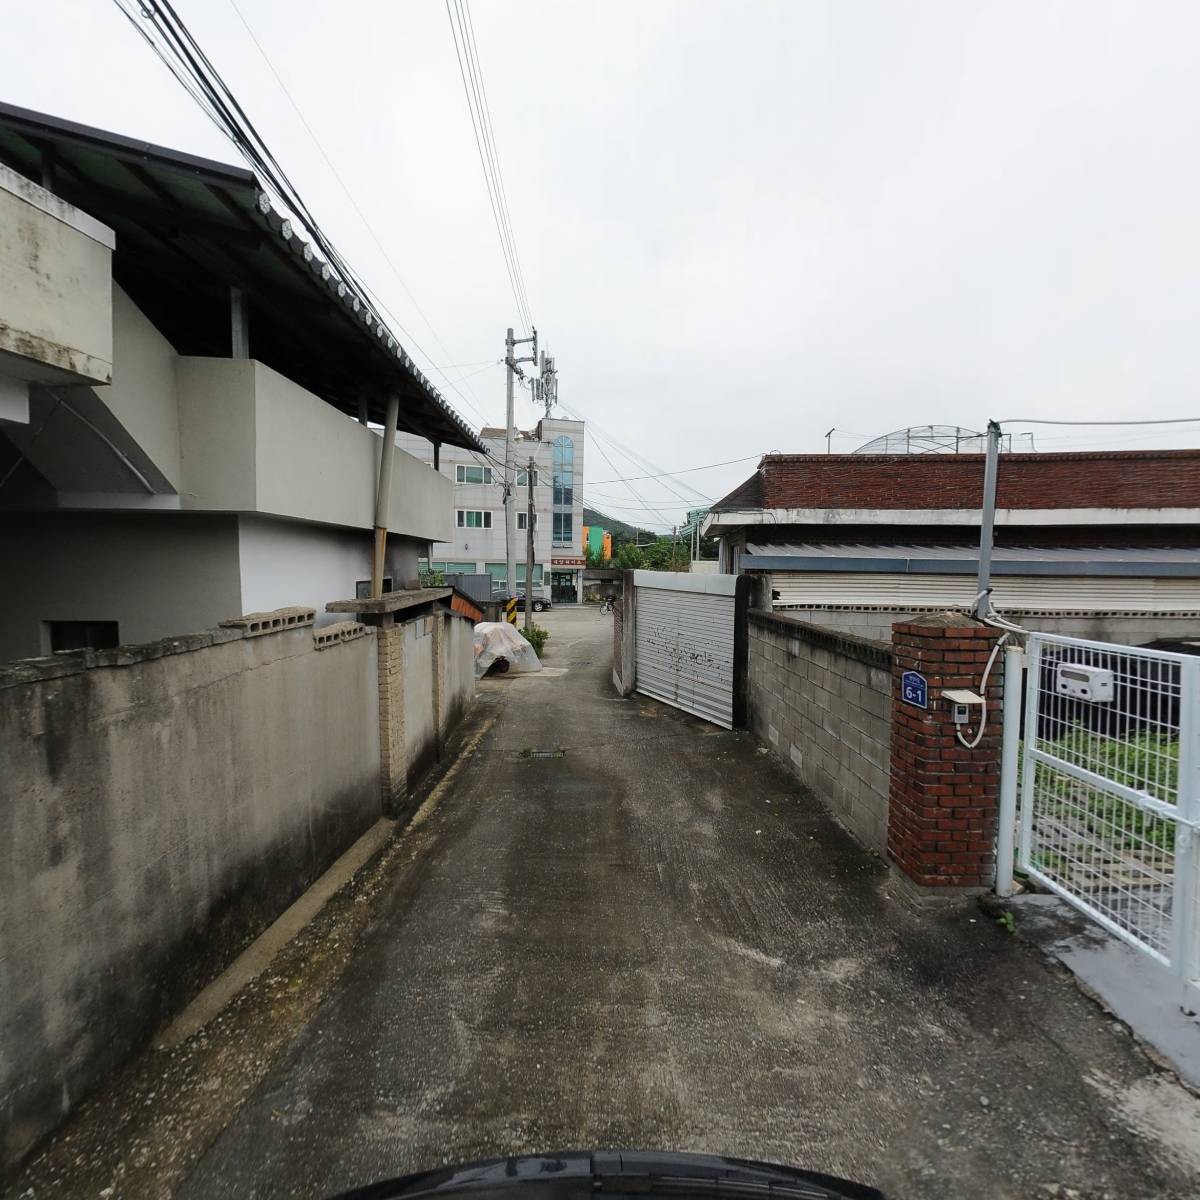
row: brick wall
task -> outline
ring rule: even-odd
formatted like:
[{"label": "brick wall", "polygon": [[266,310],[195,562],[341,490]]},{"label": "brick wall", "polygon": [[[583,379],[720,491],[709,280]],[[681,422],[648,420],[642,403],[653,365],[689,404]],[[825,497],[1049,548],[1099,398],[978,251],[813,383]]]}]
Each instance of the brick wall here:
[{"label": "brick wall", "polygon": [[[981,504],[984,467],[983,455],[775,455],[764,458],[762,466],[763,508],[972,509]],[[1005,454],[1000,459],[997,487],[998,509],[1080,508],[1200,507],[1200,450],[1056,454]]]},{"label": "brick wall", "polygon": [[[984,737],[974,750],[959,743],[949,704],[941,697],[944,689],[980,690],[984,668],[1000,632],[957,613],[940,613],[893,625],[893,686],[890,799],[887,853],[914,882],[925,887],[987,888],[993,883],[1001,733],[1002,663],[995,663],[987,687],[988,721]],[[917,671],[926,678],[928,705],[923,709],[902,699],[900,681],[904,671]],[[964,735],[973,736],[977,726],[971,724]]]},{"label": "brick wall", "polygon": [[403,626],[378,629],[379,734],[380,738],[382,803],[386,815],[395,816],[407,794],[407,761],[404,720],[404,649],[405,639]]},{"label": "brick wall", "polygon": [[828,807],[835,817],[866,845],[882,852],[886,846],[889,790],[888,756],[891,737],[891,648],[886,644],[847,636],[777,613],[756,610],[749,613],[749,704],[751,728]]}]

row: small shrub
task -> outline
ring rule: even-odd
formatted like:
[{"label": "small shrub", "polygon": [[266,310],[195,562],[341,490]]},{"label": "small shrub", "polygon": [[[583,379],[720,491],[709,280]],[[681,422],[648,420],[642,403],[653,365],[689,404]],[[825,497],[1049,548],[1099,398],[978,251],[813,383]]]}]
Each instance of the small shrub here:
[{"label": "small shrub", "polygon": [[531,643],[540,661],[543,656],[544,645],[550,636],[549,631],[535,623],[528,632],[522,625],[521,634]]}]

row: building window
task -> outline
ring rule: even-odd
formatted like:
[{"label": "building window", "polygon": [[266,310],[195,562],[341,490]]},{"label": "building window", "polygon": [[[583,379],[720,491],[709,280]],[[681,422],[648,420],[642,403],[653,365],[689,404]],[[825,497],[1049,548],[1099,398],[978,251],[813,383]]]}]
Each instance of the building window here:
[{"label": "building window", "polygon": [[[518,531],[527,531],[529,514],[527,511],[518,511],[516,514],[516,527]],[[535,511],[533,515],[533,527],[535,531],[539,528],[538,515]]]},{"label": "building window", "polygon": [[492,512],[485,510],[456,510],[456,523],[458,528],[487,529],[492,529]]},{"label": "building window", "polygon": [[493,469],[489,466],[477,466],[458,464],[455,469],[456,482],[460,484],[493,484]]},{"label": "building window", "polygon": [[557,438],[553,445],[553,542],[559,545],[572,544],[574,540],[573,527],[573,474],[574,444],[570,437],[563,435]]},{"label": "building window", "polygon": [[571,438],[563,435],[555,439],[553,451],[553,483],[554,489],[553,502],[556,507],[570,508],[573,502],[573,468],[574,446]]},{"label": "building window", "polygon": [[[528,469],[519,469],[516,475],[516,486],[521,487],[528,487]],[[540,486],[539,473],[536,467],[533,472],[533,484],[535,487]]]},{"label": "building window", "polygon": [[[487,573],[491,576],[493,590],[502,589],[506,587],[507,571],[505,563],[487,563],[486,567]],[[516,573],[518,585],[523,585],[526,577],[526,564],[519,561],[516,565]],[[534,586],[541,586],[543,582],[543,564],[535,564],[533,576]]]},{"label": "building window", "polygon": [[109,649],[119,645],[118,621],[45,621],[50,652],[84,649]]}]

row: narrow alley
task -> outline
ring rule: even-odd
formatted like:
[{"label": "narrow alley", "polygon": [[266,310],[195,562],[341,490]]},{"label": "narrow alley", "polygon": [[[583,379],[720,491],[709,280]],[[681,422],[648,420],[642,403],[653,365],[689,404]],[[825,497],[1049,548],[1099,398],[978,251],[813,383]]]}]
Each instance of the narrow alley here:
[{"label": "narrow alley", "polygon": [[[486,680],[458,740],[467,755],[413,832],[421,852],[398,862],[373,899],[373,915],[322,1002],[207,1146],[196,1146],[177,1196],[322,1196],[396,1174],[505,1153],[600,1147],[685,1149],[767,1159],[848,1176],[905,1197],[1192,1195],[1199,1166],[1185,1136],[1198,1103],[1148,1060],[1121,1027],[979,909],[915,918],[887,896],[884,864],[860,850],[746,733],[722,731],[643,697],[617,700],[610,683],[612,623],[593,609],[561,609],[540,618],[552,634],[542,675]],[[229,1042],[225,1061],[269,1053],[231,1021],[197,1036]],[[45,1180],[46,1155],[19,1187]],[[91,1104],[56,1140],[87,1126]],[[78,1194],[109,1195],[94,1176]]]}]

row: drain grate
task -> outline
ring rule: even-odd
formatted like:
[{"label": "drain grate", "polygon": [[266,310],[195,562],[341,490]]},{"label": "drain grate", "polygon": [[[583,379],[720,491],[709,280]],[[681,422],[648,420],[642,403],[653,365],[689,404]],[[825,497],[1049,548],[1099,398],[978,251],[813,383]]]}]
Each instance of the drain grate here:
[{"label": "drain grate", "polygon": [[556,750],[542,749],[529,749],[521,751],[521,757],[528,760],[539,759],[556,759],[564,757],[565,751],[560,749]]}]

